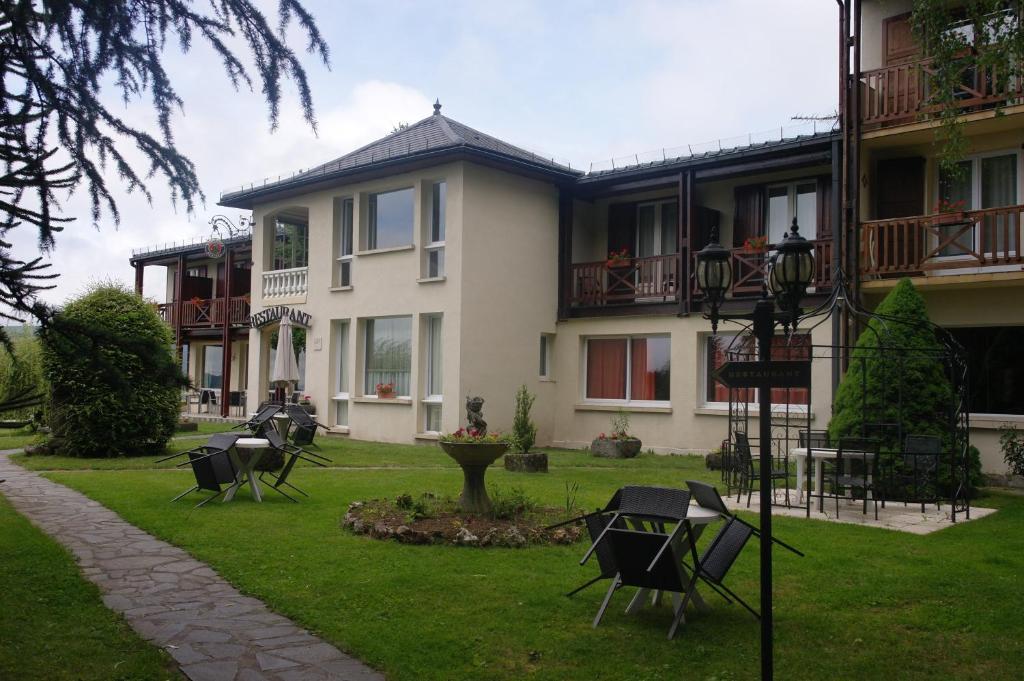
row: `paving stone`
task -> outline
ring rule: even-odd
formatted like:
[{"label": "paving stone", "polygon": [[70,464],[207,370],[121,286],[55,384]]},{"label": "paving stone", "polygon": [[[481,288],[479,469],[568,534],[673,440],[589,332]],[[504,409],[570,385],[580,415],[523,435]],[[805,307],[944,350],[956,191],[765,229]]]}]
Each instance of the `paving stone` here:
[{"label": "paving stone", "polygon": [[122,614],[142,637],[166,649],[191,681],[316,681],[330,679],[349,681],[385,681],[382,675],[268,609],[261,601],[241,594],[214,571],[179,548],[166,543],[125,522],[119,516],[77,492],[12,464],[5,452],[0,452],[0,476],[9,482],[0,488],[17,510],[72,551],[81,566],[82,574],[101,588],[106,606]]}]

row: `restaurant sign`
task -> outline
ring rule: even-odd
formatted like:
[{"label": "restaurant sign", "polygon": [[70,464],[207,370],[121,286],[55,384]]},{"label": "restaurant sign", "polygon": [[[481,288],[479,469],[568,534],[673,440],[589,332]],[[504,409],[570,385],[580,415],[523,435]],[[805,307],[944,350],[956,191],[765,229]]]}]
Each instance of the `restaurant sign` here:
[{"label": "restaurant sign", "polygon": [[279,321],[286,316],[294,323],[307,328],[311,327],[311,316],[307,313],[291,308],[284,306],[275,306],[251,315],[250,320],[250,324],[252,328],[260,328]]}]

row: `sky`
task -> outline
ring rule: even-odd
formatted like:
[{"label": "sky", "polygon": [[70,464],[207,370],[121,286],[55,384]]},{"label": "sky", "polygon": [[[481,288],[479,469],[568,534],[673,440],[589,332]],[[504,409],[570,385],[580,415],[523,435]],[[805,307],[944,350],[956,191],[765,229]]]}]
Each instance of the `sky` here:
[{"label": "sky", "polygon": [[[56,248],[45,255],[60,274],[57,287],[41,296],[56,306],[81,293],[90,283],[113,279],[132,286],[131,250],[210,235],[210,218],[221,213],[237,223],[241,212],[216,205],[221,192],[328,161],[389,133],[398,122],[411,123],[430,115],[436,97],[445,115],[510,142],[583,169],[608,165],[609,159],[794,126],[793,116],[831,114],[837,109],[837,4],[831,0],[678,0],[608,1],[532,0],[416,2],[389,0],[305,0],[332,51],[329,69],[310,54],[303,59],[313,94],[318,124],[317,135],[303,120],[294,89],[287,85],[278,130],[271,132],[265,103],[259,91],[234,90],[209,49],[198,44],[186,55],[170,40],[163,62],[185,104],[173,122],[177,149],[194,161],[206,200],[190,214],[172,203],[167,186],[158,176],[150,181],[151,203],[138,193],[128,194],[113,176],[109,181],[122,216],[118,225],[106,214],[94,225],[84,191],[64,199],[64,214],[78,218],[57,237]],[[102,94],[113,109],[135,124],[153,126],[148,100],[123,103],[112,89]],[[28,227],[11,232],[15,255],[27,259],[39,254],[35,233]],[[143,294],[163,302],[165,268],[147,267]],[[255,0],[274,17],[275,0]],[[305,45],[295,29],[289,34],[297,49]]]}]

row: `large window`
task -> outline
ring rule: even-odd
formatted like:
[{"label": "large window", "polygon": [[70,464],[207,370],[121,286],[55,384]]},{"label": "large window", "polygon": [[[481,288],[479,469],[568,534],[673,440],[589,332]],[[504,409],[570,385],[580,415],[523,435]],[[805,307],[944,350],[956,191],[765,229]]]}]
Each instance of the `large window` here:
[{"label": "large window", "polygon": [[308,226],[305,222],[280,220],[276,221],[272,270],[280,270],[304,267],[308,267]]},{"label": "large window", "polygon": [[637,210],[637,232],[636,255],[640,257],[648,257],[678,253],[678,202],[674,200],[639,204]]},{"label": "large window", "polygon": [[349,414],[350,382],[348,365],[349,331],[349,322],[345,320],[333,321],[332,329],[334,336],[333,340],[335,359],[334,394],[332,400],[335,408],[334,419],[334,426],[349,426]]},{"label": "large window", "polygon": [[364,395],[374,395],[378,384],[392,384],[395,396],[410,397],[412,317],[387,318],[367,319],[365,325],[365,358]]},{"label": "large window", "polygon": [[336,232],[334,244],[337,250],[335,257],[336,261],[336,269],[334,279],[334,285],[341,287],[351,286],[351,272],[353,256],[353,230],[354,202],[352,198],[344,198],[335,200],[335,226]]},{"label": "large window", "polygon": [[[757,359],[756,343],[750,335],[737,340],[735,334],[705,335],[703,343],[704,353],[704,401],[710,404],[727,404],[729,400],[729,388],[714,378],[714,372],[731,357],[744,361],[751,361]],[[788,339],[784,336],[777,336],[773,342],[771,360],[806,360],[811,358],[811,339],[809,335],[795,335]],[[809,391],[805,388],[772,388],[771,393],[772,405],[807,405],[809,401]],[[735,401],[753,404],[760,402],[757,389],[736,389]]]},{"label": "large window", "polygon": [[424,407],[425,421],[424,428],[426,432],[439,432],[441,428],[441,420],[443,396],[442,363],[442,318],[438,316],[424,317],[425,327],[425,370],[426,368]]},{"label": "large window", "polygon": [[413,245],[414,191],[411,187],[394,191],[369,195],[368,206],[369,213],[367,223],[366,250],[382,249]]},{"label": "large window", "polygon": [[223,357],[223,350],[221,345],[205,345],[203,352],[203,361],[202,388],[219,389],[222,387]]},{"label": "large window", "polygon": [[[939,198],[946,206],[966,211],[1011,206],[1018,204],[1018,153],[1011,152],[977,156],[960,162],[958,174],[940,173],[939,186]],[[1006,243],[1007,233],[1012,234],[1020,229],[1015,215],[992,215],[984,217],[976,227],[965,229],[963,223],[939,226],[943,241],[951,240],[939,253],[943,256],[969,256],[971,251],[986,254],[998,253],[1005,254],[1008,248],[1014,250],[1018,249],[1017,240],[1011,236],[1011,244]]]},{"label": "large window", "polygon": [[949,329],[954,337],[963,345],[966,352],[970,382],[970,409],[972,413],[987,414],[1005,414],[1024,415],[1024,393],[1020,390],[1024,382],[1024,358],[1020,351],[1024,344],[1024,327],[982,327]]},{"label": "large window", "polygon": [[446,182],[436,182],[431,185],[430,218],[425,248],[426,256],[425,276],[429,278],[435,278],[444,276],[444,268],[446,217]]},{"label": "large window", "polygon": [[638,401],[670,401],[670,339],[666,336],[645,337],[595,338],[586,340],[586,382],[584,394],[587,400]]},{"label": "large window", "polygon": [[797,219],[801,235],[808,240],[816,239],[817,232],[817,187],[814,179],[770,186],[767,189],[767,234],[770,244],[778,244],[789,231],[793,218]]}]

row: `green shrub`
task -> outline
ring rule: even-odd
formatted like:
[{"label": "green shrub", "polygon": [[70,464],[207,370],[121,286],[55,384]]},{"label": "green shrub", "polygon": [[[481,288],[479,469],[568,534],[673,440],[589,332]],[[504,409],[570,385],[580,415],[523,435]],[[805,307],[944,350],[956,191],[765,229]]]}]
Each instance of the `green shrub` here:
[{"label": "green shrub", "polygon": [[522,487],[516,486],[507,491],[500,488],[493,488],[489,493],[492,503],[492,517],[496,519],[514,520],[533,510],[537,504],[535,500],[528,496]]},{"label": "green shrub", "polygon": [[136,455],[160,452],[173,435],[179,412],[180,388],[186,383],[177,363],[170,329],[158,316],[153,306],[118,284],[99,284],[59,311],[42,332],[42,354],[44,374],[49,384],[48,415],[55,446],[62,454],[85,457],[108,457]]},{"label": "green shrub", "polygon": [[[862,435],[864,423],[901,423],[903,434],[940,436],[947,447],[951,444],[949,426],[951,419],[952,391],[941,356],[943,348],[929,324],[924,301],[908,279],[902,279],[876,308],[878,315],[905,320],[900,322],[872,319],[860,336],[852,352],[848,370],[838,387],[828,428],[830,440],[837,443],[840,437]],[[888,441],[882,441],[883,450],[894,451],[900,447],[895,433],[887,433]]]},{"label": "green shrub", "polygon": [[[18,398],[45,392],[40,342],[33,329],[27,326],[15,333],[10,333],[13,353],[0,348],[0,403]],[[41,409],[36,406],[10,410],[3,413],[3,419],[21,420],[35,416]]]},{"label": "green shrub", "polygon": [[512,435],[516,448],[523,454],[528,453],[536,441],[537,428],[530,418],[530,413],[536,397],[528,391],[526,385],[521,385],[515,396],[515,411],[512,429]]}]

